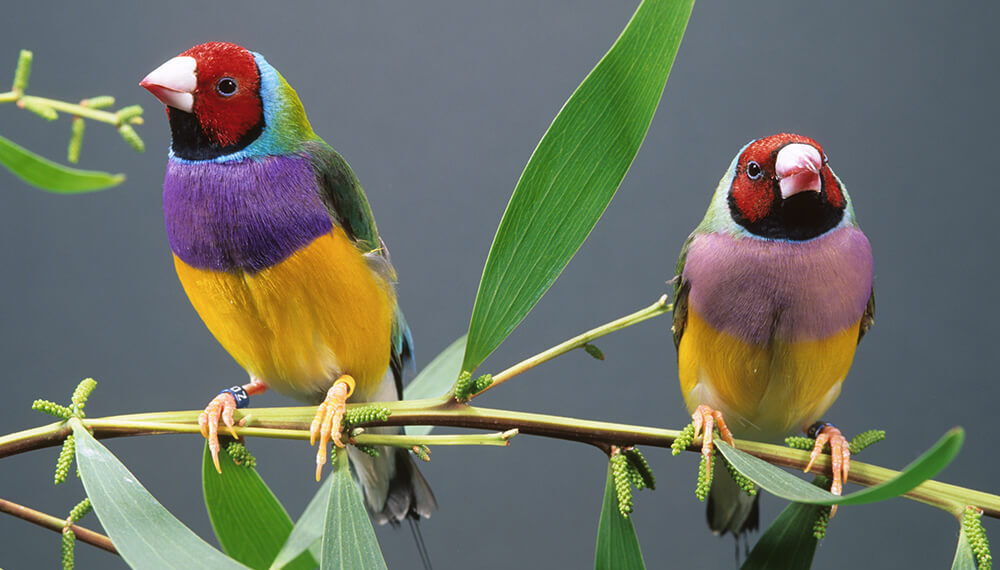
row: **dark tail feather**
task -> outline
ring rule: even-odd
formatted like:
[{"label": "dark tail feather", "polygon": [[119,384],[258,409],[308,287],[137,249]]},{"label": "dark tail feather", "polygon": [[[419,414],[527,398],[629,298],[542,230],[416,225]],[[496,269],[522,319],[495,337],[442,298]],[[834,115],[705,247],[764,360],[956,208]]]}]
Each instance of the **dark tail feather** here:
[{"label": "dark tail feather", "polygon": [[429,554],[427,550],[426,544],[422,536],[419,525],[419,519],[411,516],[407,518],[412,534],[413,535],[424,570],[433,570],[433,568]]},{"label": "dark tail feather", "polygon": [[[395,525],[401,523],[406,517],[427,518],[438,507],[432,491],[415,464],[408,450],[383,446],[378,446],[379,456],[373,457],[351,446],[348,450],[355,472],[364,495],[366,508],[374,521],[380,524],[390,523]],[[370,433],[399,433],[399,428],[369,428]]]},{"label": "dark tail feather", "polygon": [[713,468],[713,480],[707,503],[707,518],[708,524],[714,534],[723,535],[728,532],[733,534],[738,539],[741,533],[759,529],[759,503],[760,495],[750,496],[743,491],[729,473],[725,466],[721,457],[716,457]]}]

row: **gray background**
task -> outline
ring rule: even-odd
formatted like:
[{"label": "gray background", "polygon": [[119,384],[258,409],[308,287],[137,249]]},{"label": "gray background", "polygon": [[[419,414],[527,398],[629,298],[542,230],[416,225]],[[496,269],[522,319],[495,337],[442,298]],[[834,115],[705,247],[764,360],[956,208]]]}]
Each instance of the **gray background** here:
[{"label": "gray background", "polygon": [[[106,92],[147,109],[146,154],[134,154],[107,125],[89,124],[81,166],[127,172],[127,183],[104,193],[71,197],[44,194],[0,171],[0,361],[3,366],[0,434],[48,422],[28,407],[36,396],[65,400],[79,379],[92,374],[101,383],[87,410],[92,415],[200,408],[221,387],[243,381],[244,374],[215,342],[188,304],[173,271],[162,223],[160,193],[169,133],[160,105],[136,85],[143,74],[192,45],[209,40],[232,40],[265,54],[300,93],[316,131],[346,156],[365,186],[401,278],[400,294],[423,364],[465,329],[485,256],[504,206],[531,151],[563,102],[619,34],[635,2],[196,2],[177,0],[167,3],[21,3],[7,8],[0,30],[0,82],[8,81],[19,47],[35,50],[30,93],[74,99]],[[967,428],[966,449],[940,479],[997,493],[993,411],[997,400],[996,203],[996,3],[858,2],[700,2],[696,7],[649,136],[603,219],[551,291],[482,370],[492,372],[591,327],[649,304],[663,292],[682,242],[704,213],[713,189],[735,151],[750,139],[787,129],[817,138],[850,191],[876,257],[877,325],[861,346],[842,395],[827,416],[851,434],[872,427],[886,428],[890,438],[861,459],[901,468],[955,424]],[[523,436],[509,448],[439,448],[424,469],[442,508],[422,529],[436,568],[591,567],[606,461],[590,447]],[[686,423],[665,317],[599,341],[609,360],[600,363],[576,352],[518,378],[481,399],[485,406],[672,427]],[[908,500],[841,509],[818,553],[816,567],[947,567],[954,548],[958,525],[944,513]],[[649,449],[660,489],[638,495],[634,519],[649,567],[733,568],[733,540],[710,536],[693,491],[697,457]],[[164,504],[203,536],[212,535],[200,501],[200,438],[172,436],[109,441],[110,446]],[[61,516],[83,495],[78,481],[52,488],[55,448],[0,460],[0,496]],[[251,441],[265,477],[296,517],[312,493],[312,450],[299,443]],[[4,515],[0,520],[0,568],[57,567],[59,536]],[[0,133],[62,161],[70,125],[65,118],[51,124],[8,105],[0,108]],[[410,533],[386,528],[377,533],[391,568],[415,567]],[[76,549],[80,568],[117,568],[121,561],[83,544]],[[768,522],[784,505],[766,496],[762,512]],[[290,399],[266,394],[256,406],[291,405]],[[1000,525],[990,519],[986,527],[1000,543]]]}]

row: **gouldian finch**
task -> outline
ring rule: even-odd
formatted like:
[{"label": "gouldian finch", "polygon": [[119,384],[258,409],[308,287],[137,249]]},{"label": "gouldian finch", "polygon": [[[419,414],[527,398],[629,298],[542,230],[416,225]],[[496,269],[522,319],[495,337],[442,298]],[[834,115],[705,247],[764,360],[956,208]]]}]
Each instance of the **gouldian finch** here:
[{"label": "gouldian finch", "polygon": [[[403,367],[412,357],[412,340],[395,295],[395,272],[362,188],[345,159],[313,132],[296,92],[261,55],[230,43],[212,42],[195,46],[152,71],[139,83],[166,105],[172,137],[164,184],[163,205],[167,235],[179,279],[192,304],[216,339],[249,374],[250,383],[220,392],[198,419],[217,465],[219,420],[233,432],[233,411],[269,387],[303,401],[320,404],[311,427],[312,440],[320,439],[315,463],[317,481],[325,461],[329,439],[342,448],[341,425],[346,403],[400,399]],[[434,495],[405,449],[383,447],[375,458],[352,447],[348,449],[369,512],[378,523],[428,516],[436,506]],[[398,427],[368,430],[398,434]]]},{"label": "gouldian finch", "polygon": [[[732,161],[715,192],[706,215],[683,246],[676,272],[673,335],[677,349],[680,385],[697,433],[703,433],[703,453],[711,465],[713,426],[731,444],[733,435],[762,442],[777,442],[800,427],[817,439],[812,456],[814,462],[828,442],[832,448],[833,492],[839,495],[848,475],[850,455],[845,437],[830,423],[813,424],[836,401],[859,342],[873,323],[874,308],[872,250],[856,221],[850,196],[830,167],[822,147],[813,139],[793,134],[777,134],[747,143]],[[757,501],[741,491],[721,463],[716,464],[708,504],[708,523],[713,532],[738,534],[758,527]]]}]

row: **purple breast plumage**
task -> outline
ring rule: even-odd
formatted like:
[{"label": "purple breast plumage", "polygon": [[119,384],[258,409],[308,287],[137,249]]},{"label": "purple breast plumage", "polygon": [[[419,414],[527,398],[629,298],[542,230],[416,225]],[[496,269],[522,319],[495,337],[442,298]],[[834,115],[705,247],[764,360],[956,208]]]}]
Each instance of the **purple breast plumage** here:
[{"label": "purple breast plumage", "polygon": [[317,192],[317,181],[309,159],[302,156],[283,156],[224,163],[169,161],[165,177],[163,201],[166,230],[171,250],[185,263],[195,268],[219,271],[241,270],[253,273],[274,265],[332,229],[333,223]]},{"label": "purple breast plumage", "polygon": [[684,277],[690,283],[689,306],[715,329],[727,332],[749,343],[762,345],[774,340],[791,342],[823,339],[856,324],[863,314],[872,289],[872,256],[870,244],[862,232],[855,227],[845,226],[804,242],[791,242],[737,237],[722,233],[699,234],[691,243],[684,269]]}]

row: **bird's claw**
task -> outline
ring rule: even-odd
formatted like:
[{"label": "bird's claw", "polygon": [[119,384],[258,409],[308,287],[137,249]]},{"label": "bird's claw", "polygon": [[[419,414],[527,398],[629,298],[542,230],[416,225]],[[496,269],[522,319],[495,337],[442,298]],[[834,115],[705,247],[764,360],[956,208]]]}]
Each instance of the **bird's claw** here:
[{"label": "bird's claw", "polygon": [[[850,468],[850,445],[839,429],[831,424],[826,424],[816,433],[815,444],[810,456],[810,460],[804,471],[809,472],[817,458],[821,455],[825,445],[829,443],[831,450],[831,459],[833,480],[831,485],[830,492],[838,496],[842,494],[843,486],[847,481]],[[837,505],[832,505],[830,516],[834,516],[837,510]]]},{"label": "bird's claw", "polygon": [[346,411],[346,401],[353,391],[355,383],[352,377],[344,375],[335,381],[334,385],[329,389],[324,400],[319,406],[310,427],[310,445],[314,444],[319,436],[319,445],[316,456],[316,481],[320,480],[323,466],[325,465],[327,457],[327,445],[331,439],[335,446],[343,448],[345,445],[342,440],[342,424],[344,415]]},{"label": "bird's claw", "polygon": [[210,451],[216,471],[221,474],[221,468],[218,456],[220,445],[218,437],[218,430],[220,418],[234,438],[238,438],[235,428],[234,413],[237,407],[235,397],[226,391],[214,397],[201,413],[198,418],[198,423],[202,434],[207,440]]},{"label": "bird's claw", "polygon": [[706,405],[699,405],[692,415],[695,439],[701,433],[703,433],[701,452],[706,462],[707,472],[711,473],[713,449],[713,429],[718,429],[723,440],[729,444],[735,446],[732,434],[725,421],[721,412]]}]

